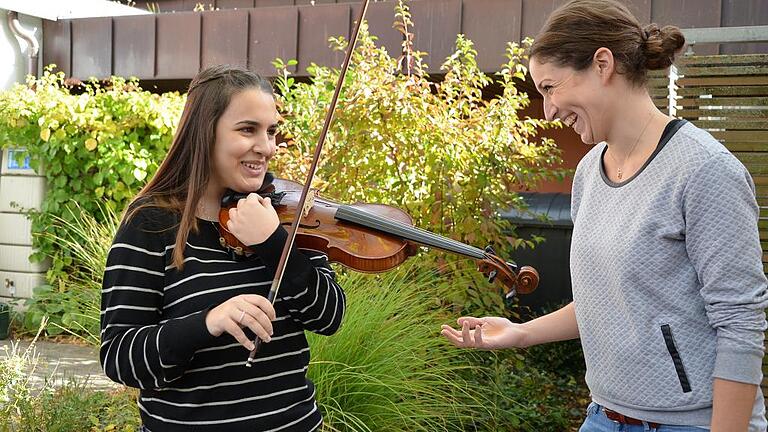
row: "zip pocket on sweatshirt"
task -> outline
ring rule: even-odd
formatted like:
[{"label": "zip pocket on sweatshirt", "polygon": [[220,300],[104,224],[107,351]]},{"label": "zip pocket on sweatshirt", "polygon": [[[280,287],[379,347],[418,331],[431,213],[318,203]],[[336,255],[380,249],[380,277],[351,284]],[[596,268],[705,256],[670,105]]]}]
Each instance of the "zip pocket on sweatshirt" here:
[{"label": "zip pocket on sweatshirt", "polygon": [[685,393],[691,392],[690,384],[678,350],[674,339],[670,325],[666,324],[661,325],[661,329],[667,349],[673,361],[676,372],[683,391]]}]

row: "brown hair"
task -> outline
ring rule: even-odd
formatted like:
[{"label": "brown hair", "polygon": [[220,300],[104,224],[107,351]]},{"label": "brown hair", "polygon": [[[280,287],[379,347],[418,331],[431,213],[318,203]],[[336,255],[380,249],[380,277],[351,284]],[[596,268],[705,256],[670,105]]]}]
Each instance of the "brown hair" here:
[{"label": "brown hair", "polygon": [[647,70],[666,69],[673,63],[675,55],[685,44],[685,39],[679,28],[672,26],[659,27],[655,24],[642,27],[626,6],[614,0],[573,0],[553,11],[529,50],[530,59],[535,57],[541,62],[554,62],[560,66],[568,66],[578,71],[586,69],[592,62],[593,56],[597,49],[604,47],[610,49],[617,63],[617,71],[625,75],[628,81],[637,86],[643,86],[647,81]]},{"label": "brown hair", "polygon": [[152,179],[148,183],[136,196],[125,215],[124,221],[128,221],[140,209],[146,207],[157,207],[169,210],[180,215],[173,256],[173,264],[180,270],[183,266],[183,253],[190,230],[197,230],[196,212],[199,201],[208,184],[212,170],[212,154],[215,142],[216,123],[228,106],[233,95],[245,90],[256,88],[270,95],[274,95],[272,86],[266,79],[251,71],[239,67],[227,65],[216,65],[199,72],[189,85],[188,94],[173,141],[168,153]]}]

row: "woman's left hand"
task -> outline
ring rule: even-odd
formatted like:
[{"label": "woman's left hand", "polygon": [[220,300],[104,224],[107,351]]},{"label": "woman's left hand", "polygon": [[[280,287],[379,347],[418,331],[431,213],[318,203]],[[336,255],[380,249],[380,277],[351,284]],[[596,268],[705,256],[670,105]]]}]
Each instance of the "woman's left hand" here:
[{"label": "woman's left hand", "polygon": [[255,193],[251,193],[244,199],[239,200],[237,206],[229,209],[229,220],[227,223],[227,229],[244,244],[249,246],[262,243],[268,239],[275,231],[280,223],[278,215],[273,207],[269,198],[264,198]]},{"label": "woman's left hand", "polygon": [[514,323],[504,317],[485,317],[481,318],[471,317],[462,317],[457,320],[462,329],[458,330],[448,325],[442,325],[441,334],[457,347],[464,348],[473,348],[487,350],[525,347],[527,334],[523,325]]}]

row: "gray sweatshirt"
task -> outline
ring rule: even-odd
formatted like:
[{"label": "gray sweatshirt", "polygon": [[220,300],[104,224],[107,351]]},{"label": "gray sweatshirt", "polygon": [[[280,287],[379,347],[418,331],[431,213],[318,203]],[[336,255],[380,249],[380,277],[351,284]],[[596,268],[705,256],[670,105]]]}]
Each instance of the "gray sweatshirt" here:
[{"label": "gray sweatshirt", "polygon": [[[758,212],[752,179],[743,165],[709,134],[682,120],[669,123],[655,153],[637,174],[618,185],[605,176],[601,159],[607,145],[598,143],[579,163],[574,180],[571,211],[574,224],[571,251],[571,271],[575,310],[587,367],[586,380],[595,402],[625,415],[662,424],[706,426],[711,423],[713,378],[760,384],[768,297],[757,224]],[[766,431],[766,421],[762,392],[757,391],[750,431]]]}]

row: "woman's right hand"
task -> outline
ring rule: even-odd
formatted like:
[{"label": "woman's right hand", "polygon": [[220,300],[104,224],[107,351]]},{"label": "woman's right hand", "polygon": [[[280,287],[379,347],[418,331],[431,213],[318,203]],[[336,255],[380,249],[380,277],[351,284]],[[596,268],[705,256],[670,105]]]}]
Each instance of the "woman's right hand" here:
[{"label": "woman's right hand", "polygon": [[527,332],[523,325],[514,323],[505,318],[499,317],[485,317],[481,318],[469,317],[462,317],[457,320],[460,330],[447,325],[442,326],[441,334],[458,347],[483,349],[487,350],[509,348],[520,348],[528,346],[526,341]]},{"label": "woman's right hand", "polygon": [[240,199],[235,207],[229,208],[229,215],[230,219],[227,223],[227,229],[239,240],[244,244],[248,246],[260,244],[266,241],[275,231],[280,226],[280,221],[276,211],[272,206],[270,199],[262,197],[255,193],[251,193],[244,199]]},{"label": "woman's right hand", "polygon": [[254,347],[253,342],[247,338],[242,328],[247,327],[257,335],[263,342],[270,342],[273,331],[272,322],[276,317],[274,307],[265,297],[254,294],[243,294],[231,298],[208,312],[205,322],[210,334],[217,337],[225,332],[231,335],[246,348],[251,351]]}]

